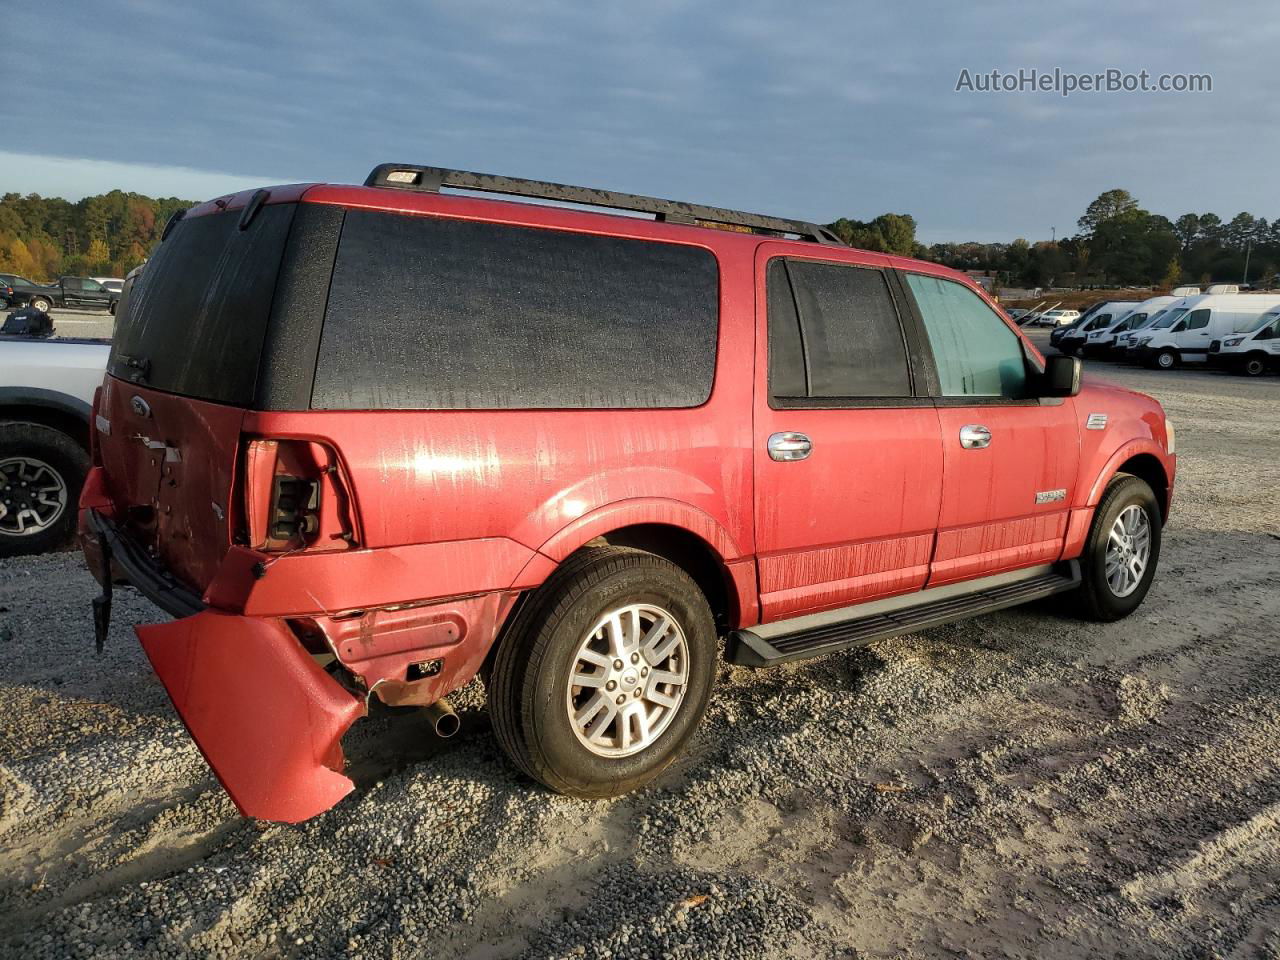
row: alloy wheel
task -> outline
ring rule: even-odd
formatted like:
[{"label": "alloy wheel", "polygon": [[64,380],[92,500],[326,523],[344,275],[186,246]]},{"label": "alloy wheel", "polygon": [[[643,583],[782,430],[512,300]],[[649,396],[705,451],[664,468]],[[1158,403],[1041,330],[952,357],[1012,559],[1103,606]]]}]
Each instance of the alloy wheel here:
[{"label": "alloy wheel", "polygon": [[68,494],[66,483],[60,474],[45,462],[28,457],[12,457],[0,461],[0,534],[11,536],[29,536],[47,529],[57,523],[67,508]]},{"label": "alloy wheel", "polygon": [[670,725],[685,698],[689,677],[689,653],[684,631],[672,614],[652,604],[636,603],[609,610],[587,632],[575,653],[566,691],[566,707],[571,726],[579,742],[598,756],[615,758],[634,755],[652,745]]},{"label": "alloy wheel", "polygon": [[1105,573],[1109,589],[1118,598],[1127,597],[1137,589],[1141,582],[1150,559],[1151,547],[1151,532],[1150,521],[1145,510],[1139,504],[1132,504],[1121,512],[1109,532],[1105,560]]}]

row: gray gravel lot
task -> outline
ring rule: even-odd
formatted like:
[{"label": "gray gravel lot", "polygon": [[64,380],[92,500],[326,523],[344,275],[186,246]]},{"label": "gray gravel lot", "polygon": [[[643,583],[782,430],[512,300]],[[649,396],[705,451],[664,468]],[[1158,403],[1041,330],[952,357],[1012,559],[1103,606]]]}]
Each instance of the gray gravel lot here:
[{"label": "gray gravel lot", "polygon": [[1280,957],[1280,473],[1279,378],[1250,381],[1197,371],[1162,374],[1101,365],[1096,374],[1157,395],[1177,424],[1181,474],[1159,574],[1147,604],[1128,620],[1105,626],[1080,623],[1055,606],[1023,608],[768,672],[722,667],[715,700],[691,753],[649,790],[617,801],[581,802],[555,796],[516,775],[497,750],[477,687],[457,698],[465,728],[450,742],[435,741],[417,714],[360,721],[346,743],[358,790],[335,809],[299,827],[240,820],[172,712],[129,627],[163,615],[122,590],[105,655],[94,656],[88,602],[95,589],[74,553],[3,562],[0,583],[0,953],[26,957],[127,956],[651,957]]}]

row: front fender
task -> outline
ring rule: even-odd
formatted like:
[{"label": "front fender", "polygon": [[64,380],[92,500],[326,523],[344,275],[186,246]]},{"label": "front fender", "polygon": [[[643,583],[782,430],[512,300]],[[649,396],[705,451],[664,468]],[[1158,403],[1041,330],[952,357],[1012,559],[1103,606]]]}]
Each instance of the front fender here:
[{"label": "front fender", "polygon": [[1165,473],[1167,481],[1166,498],[1171,498],[1176,470],[1176,457],[1168,454],[1158,443],[1150,439],[1138,439],[1127,442],[1112,453],[1095,475],[1085,506],[1093,507],[1098,504],[1107,486],[1124,463],[1136,456],[1147,454],[1155,457],[1160,463]]}]

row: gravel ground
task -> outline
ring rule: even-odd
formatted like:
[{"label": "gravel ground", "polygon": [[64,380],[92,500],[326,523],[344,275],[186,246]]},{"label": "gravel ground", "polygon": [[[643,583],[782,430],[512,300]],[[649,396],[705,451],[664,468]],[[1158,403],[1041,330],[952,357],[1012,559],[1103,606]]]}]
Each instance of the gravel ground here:
[{"label": "gravel ground", "polygon": [[0,690],[7,719],[0,731],[0,953],[26,957],[124,956],[773,957],[1280,957],[1280,433],[1276,418],[1280,379],[1249,381],[1199,372],[1166,374],[1102,367],[1098,374],[1157,395],[1177,423],[1182,470],[1159,576],[1146,605],[1127,621],[1105,626],[1079,623],[1055,606],[1023,608],[768,672],[723,667],[713,705],[691,752],[654,787],[620,801],[580,802],[552,795],[516,775],[495,746],[478,688],[456,697],[465,728],[450,742],[435,741],[417,714],[361,720],[346,743],[358,790],[335,809],[299,827],[240,820],[175,717],[128,627],[163,615],[122,590],[105,656],[94,656],[88,604],[95,588],[73,553],[6,562],[0,568]]}]

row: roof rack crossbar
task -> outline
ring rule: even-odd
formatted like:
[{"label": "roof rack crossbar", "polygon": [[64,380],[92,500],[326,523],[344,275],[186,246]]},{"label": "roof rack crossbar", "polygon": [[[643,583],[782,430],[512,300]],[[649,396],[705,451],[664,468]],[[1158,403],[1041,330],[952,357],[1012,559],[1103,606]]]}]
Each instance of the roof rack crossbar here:
[{"label": "roof rack crossbar", "polygon": [[660,221],[691,224],[702,222],[742,227],[778,234],[792,234],[804,239],[824,244],[845,245],[827,228],[810,222],[784,219],[745,212],[592,188],[411,164],[383,163],[374,168],[365,181],[364,186],[409,190],[419,192],[438,192],[443,187],[534,198],[653,214]]}]

